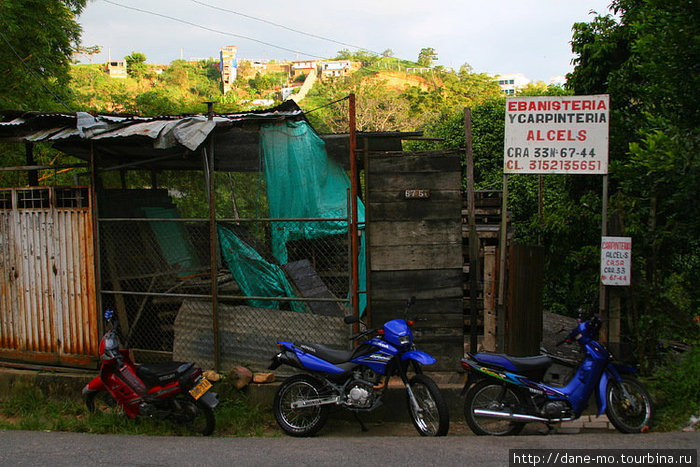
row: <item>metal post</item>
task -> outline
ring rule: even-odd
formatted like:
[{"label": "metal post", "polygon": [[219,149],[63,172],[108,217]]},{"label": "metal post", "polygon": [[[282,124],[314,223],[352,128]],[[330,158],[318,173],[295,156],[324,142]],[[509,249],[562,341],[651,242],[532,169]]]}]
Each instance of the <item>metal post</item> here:
[{"label": "metal post", "polygon": [[478,282],[480,270],[480,263],[479,252],[480,248],[478,235],[476,230],[475,211],[474,174],[473,146],[472,131],[471,108],[465,108],[464,118],[466,151],[466,167],[467,189],[468,212],[469,234],[469,267],[470,283],[469,287],[470,291],[470,352],[475,353],[478,351],[478,335],[477,331],[478,313]]},{"label": "metal post", "polygon": [[94,144],[91,140],[90,145],[90,159],[89,163],[90,179],[90,197],[93,236],[93,260],[95,277],[94,279],[95,289],[97,330],[100,335],[104,332],[104,321],[100,319],[101,315],[102,305],[101,276],[100,241],[100,234],[98,218],[97,185],[98,181],[94,149]]},{"label": "metal post", "polygon": [[[218,284],[217,280],[218,272],[218,267],[217,263],[218,255],[218,239],[216,221],[216,214],[214,172],[214,136],[212,133],[208,139],[208,150],[204,151],[207,182],[207,191],[209,206],[210,248],[210,266],[212,316],[212,324],[214,351],[214,371],[220,371],[220,346],[218,316]],[[213,105],[207,102],[208,108],[207,116],[209,121],[213,119]]]},{"label": "metal post", "polygon": [[358,255],[359,251],[358,236],[358,219],[357,204],[358,188],[357,184],[358,176],[356,154],[356,108],[355,95],[351,93],[349,96],[349,141],[351,184],[351,224],[350,228],[352,260],[352,304],[353,313],[359,317],[359,307],[358,286],[359,274]]}]

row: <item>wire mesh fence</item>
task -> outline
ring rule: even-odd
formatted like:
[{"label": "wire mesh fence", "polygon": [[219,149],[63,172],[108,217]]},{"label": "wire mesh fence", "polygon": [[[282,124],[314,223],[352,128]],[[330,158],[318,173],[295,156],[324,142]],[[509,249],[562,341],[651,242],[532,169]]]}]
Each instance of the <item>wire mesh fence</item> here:
[{"label": "wire mesh fence", "polygon": [[[139,217],[123,217],[129,204],[114,191],[109,202],[102,204],[99,222],[102,308],[112,307],[116,312],[127,345],[136,351],[139,361],[170,360],[193,361],[206,368],[218,366],[222,371],[240,363],[263,369],[275,353],[277,340],[319,342],[338,348],[347,347],[350,328],[343,323],[343,316],[349,313],[350,269],[347,223],[346,219],[219,219],[212,233],[209,219],[181,219],[177,212],[167,207],[139,207]],[[216,246],[214,275],[211,255],[212,235]],[[119,208],[109,210],[108,203]]]}]

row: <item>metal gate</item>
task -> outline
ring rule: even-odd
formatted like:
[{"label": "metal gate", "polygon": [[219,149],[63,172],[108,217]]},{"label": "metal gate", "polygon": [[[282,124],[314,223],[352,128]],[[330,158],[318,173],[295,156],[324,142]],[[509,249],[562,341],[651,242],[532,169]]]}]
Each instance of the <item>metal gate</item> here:
[{"label": "metal gate", "polygon": [[25,362],[82,366],[92,363],[97,354],[98,336],[95,294],[95,276],[92,215],[90,205],[90,190],[86,187],[42,187],[21,189],[1,189],[0,195],[0,357]]}]

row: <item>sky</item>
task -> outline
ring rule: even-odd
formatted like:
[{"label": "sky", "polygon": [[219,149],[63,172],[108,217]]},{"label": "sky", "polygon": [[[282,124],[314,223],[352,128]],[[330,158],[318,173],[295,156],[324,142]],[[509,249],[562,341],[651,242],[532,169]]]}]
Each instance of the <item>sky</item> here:
[{"label": "sky", "polygon": [[102,52],[91,58],[94,64],[119,59],[135,51],[146,54],[148,63],[169,64],[172,60],[218,57],[219,48],[229,45],[238,46],[238,59],[302,60],[334,57],[342,49],[355,50],[362,48],[379,54],[390,48],[394,57],[416,61],[421,48],[432,47],[439,56],[436,64],[458,69],[465,64],[470,65],[474,72],[494,74],[523,73],[529,80],[550,82],[551,78],[571,72],[573,56],[570,45],[573,23],[593,20],[592,11],[607,15],[610,0],[358,0],[348,1],[326,0],[245,0],[90,0],[78,20],[83,27],[82,42],[84,46],[100,45]]}]

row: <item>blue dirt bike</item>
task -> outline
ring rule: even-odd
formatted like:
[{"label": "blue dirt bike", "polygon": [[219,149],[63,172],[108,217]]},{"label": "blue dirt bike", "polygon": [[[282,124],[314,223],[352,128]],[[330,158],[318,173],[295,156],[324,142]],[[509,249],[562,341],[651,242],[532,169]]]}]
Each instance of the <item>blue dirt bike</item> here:
[{"label": "blue dirt bike", "polygon": [[545,373],[553,361],[546,355],[519,358],[501,354],[483,352],[472,354],[461,360],[461,364],[468,372],[468,378],[462,393],[466,395],[464,410],[467,423],[476,435],[513,435],[519,433],[527,422],[542,422],[551,427],[555,423],[574,420],[582,414],[591,395],[595,392],[599,415],[605,412],[614,426],[623,433],[632,433],[646,431],[650,428],[652,416],[652,405],[650,396],[642,384],[634,376],[635,368],[613,363],[611,354],[595,339],[602,323],[599,318],[594,317],[589,320],[581,322],[559,344],[577,342],[585,351],[585,357],[568,383],[563,387],[554,387],[541,383]]},{"label": "blue dirt bike", "polygon": [[[304,371],[285,380],[276,393],[273,407],[276,421],[284,432],[292,436],[311,436],[323,427],[328,417],[329,406],[343,407],[353,412],[365,431],[366,430],[357,413],[372,411],[380,406],[391,376],[396,375],[400,376],[405,386],[408,399],[408,410],[415,427],[422,436],[445,436],[449,426],[448,408],[435,382],[421,372],[421,366],[435,363],[435,359],[427,353],[415,349],[411,327],[413,321],[406,319],[395,319],[385,323],[382,327],[367,330],[352,336],[351,341],[373,336],[352,350],[335,350],[320,344],[278,341],[279,352],[273,359],[270,369],[275,369],[281,365],[288,365]],[[347,325],[358,321],[356,317],[350,316],[344,319]],[[408,302],[405,314],[416,300],[413,296]],[[410,380],[407,375],[409,367],[416,373]]]}]

